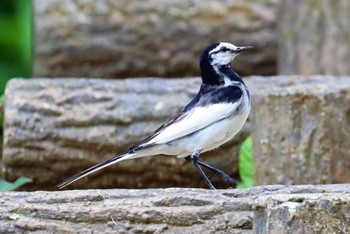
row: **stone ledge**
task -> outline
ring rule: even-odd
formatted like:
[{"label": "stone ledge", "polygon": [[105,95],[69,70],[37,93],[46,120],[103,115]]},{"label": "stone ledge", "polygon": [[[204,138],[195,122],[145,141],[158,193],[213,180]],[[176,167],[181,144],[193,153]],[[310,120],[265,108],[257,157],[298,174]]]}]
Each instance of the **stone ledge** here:
[{"label": "stone ledge", "polygon": [[[54,186],[69,176],[98,163],[116,154],[123,152],[146,137],[161,125],[167,119],[183,107],[197,92],[200,86],[200,78],[186,79],[169,79],[153,78],[114,80],[92,79],[50,79],[13,79],[7,84],[6,93],[7,98],[5,106],[4,141],[3,157],[5,178],[10,181],[22,176],[30,177],[35,182],[25,189],[34,190],[53,190]],[[106,169],[74,184],[69,188],[111,188],[120,187],[124,188],[175,187],[206,187],[204,181],[194,167],[184,160],[173,157],[156,156],[127,161]],[[247,134],[247,127],[239,135],[219,149],[205,154],[206,162],[228,172],[232,176],[237,178],[237,155],[240,144]],[[226,188],[231,186],[215,175],[213,183],[219,188]]]},{"label": "stone ledge", "polygon": [[263,234],[266,233],[349,233],[350,229],[350,194],[348,190],[346,193],[343,191],[330,194],[326,193],[286,194],[268,195],[258,198],[254,206],[254,232]]},{"label": "stone ledge", "polygon": [[[350,223],[350,184],[335,184],[318,186],[308,185],[291,186],[277,185],[256,187],[245,190],[211,190],[180,188],[133,190],[120,189],[112,190],[77,190],[49,192],[45,191],[29,192],[5,192],[0,198],[0,233],[34,232],[85,233],[91,232],[146,233],[256,233],[269,233],[269,231],[278,231],[278,233],[289,233],[294,230],[320,230],[325,227],[328,233],[341,233],[340,230],[349,231]],[[304,218],[308,222],[303,222]]]},{"label": "stone ledge", "polygon": [[[9,180],[14,180],[20,176],[31,177],[34,182],[27,189],[35,190],[39,189],[52,190],[56,184],[71,175],[96,164],[109,157],[111,153],[120,153],[150,134],[168,118],[185,105],[197,93],[200,83],[200,78],[180,79],[145,78],[120,80],[84,79],[65,78],[67,79],[34,79],[28,80],[14,79],[9,82],[6,91],[7,100],[5,105],[4,146],[3,157],[5,177]],[[350,77],[316,76],[278,76],[276,77],[250,77],[244,79],[252,93],[253,105],[250,119],[240,133],[225,145],[216,150],[203,154],[202,160],[228,172],[233,178],[238,178],[237,155],[240,144],[249,133],[253,134],[256,184],[319,184],[350,183],[350,146],[348,142],[350,130],[349,120],[350,106]],[[205,183],[191,164],[173,157],[166,158],[157,156],[127,161],[106,169],[74,184],[69,188],[113,188],[206,187]],[[219,188],[230,187],[217,176],[212,181]]]}]

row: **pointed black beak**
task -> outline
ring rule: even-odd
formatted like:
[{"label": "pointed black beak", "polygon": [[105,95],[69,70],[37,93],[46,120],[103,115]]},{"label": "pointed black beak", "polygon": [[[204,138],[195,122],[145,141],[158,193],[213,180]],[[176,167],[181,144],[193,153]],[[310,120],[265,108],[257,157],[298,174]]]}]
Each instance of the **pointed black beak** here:
[{"label": "pointed black beak", "polygon": [[255,48],[252,46],[243,46],[241,47],[237,47],[237,49],[233,52],[238,53],[249,50]]}]

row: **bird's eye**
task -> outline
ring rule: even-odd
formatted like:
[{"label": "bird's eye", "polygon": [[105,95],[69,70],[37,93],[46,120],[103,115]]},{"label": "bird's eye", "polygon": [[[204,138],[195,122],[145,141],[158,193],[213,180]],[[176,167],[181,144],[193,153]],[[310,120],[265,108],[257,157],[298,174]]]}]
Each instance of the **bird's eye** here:
[{"label": "bird's eye", "polygon": [[226,47],[224,46],[220,48],[220,51],[223,52],[227,52],[229,49]]}]

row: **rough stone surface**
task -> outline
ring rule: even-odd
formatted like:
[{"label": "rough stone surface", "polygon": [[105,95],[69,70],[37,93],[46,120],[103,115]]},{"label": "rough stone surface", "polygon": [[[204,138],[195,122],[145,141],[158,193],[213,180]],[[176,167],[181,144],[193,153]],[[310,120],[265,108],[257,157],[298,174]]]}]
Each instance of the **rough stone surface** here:
[{"label": "rough stone surface", "polygon": [[282,1],[278,16],[279,47],[278,66],[279,74],[298,74],[303,75],[318,74],[341,75],[350,75],[350,68],[349,64],[350,58],[350,45],[349,41],[350,29],[349,25],[350,19],[350,1],[344,0],[337,1],[325,0],[298,0],[296,1]]},{"label": "rough stone surface", "polygon": [[[65,178],[106,159],[114,153],[120,153],[144,138],[189,101],[197,91],[200,83],[199,77],[191,79],[134,79],[117,81],[89,79],[57,79],[11,80],[5,94],[12,97],[6,101],[4,152],[3,158],[6,179],[13,180],[20,176],[29,176],[36,182],[25,189],[49,189]],[[226,171],[238,180],[237,152],[240,144],[251,130],[253,136],[256,184],[350,183],[350,145],[346,142],[349,138],[350,128],[350,77],[324,77],[318,76],[308,77],[286,76],[284,77],[253,77],[245,79],[253,98],[252,120],[247,123],[242,132],[226,145],[202,155],[201,160]],[[206,187],[205,183],[192,165],[184,160],[172,157],[157,156],[127,161],[106,169],[74,184],[69,188],[141,188],[178,186],[185,187]],[[214,176],[213,183],[220,188],[231,186],[222,181],[220,177]]]},{"label": "rough stone surface", "polygon": [[[272,233],[265,230],[275,230],[282,231],[276,233],[303,233],[301,232],[290,232],[288,225],[297,223],[293,230],[300,230],[295,227],[303,228],[307,230],[318,230],[324,226],[329,233],[342,233],[337,230],[348,230],[349,224],[350,185],[332,185],[314,186],[310,185],[298,186],[289,186],[275,185],[256,187],[245,190],[211,190],[178,188],[137,190],[82,190],[51,192],[44,191],[32,192],[5,192],[0,197],[0,233],[34,232],[39,233],[135,233],[253,233],[253,223],[255,233]],[[273,212],[285,206],[288,208],[286,216],[276,215],[272,216]],[[295,219],[284,226],[277,222],[283,222],[294,214]],[[313,215],[305,217],[309,222],[305,223],[301,222],[302,212]],[[295,212],[288,202],[297,204]],[[264,212],[266,213],[266,219],[261,219]],[[315,209],[320,209],[321,213],[317,213]]]},{"label": "rough stone surface", "polygon": [[254,206],[254,233],[259,234],[277,233],[281,234],[296,233],[337,233],[341,234],[346,233],[350,233],[350,184],[342,185],[343,189],[336,193],[331,194],[327,193],[274,194],[258,197]]},{"label": "rough stone surface", "polygon": [[[6,100],[6,108],[3,157],[5,176],[8,180],[13,180],[20,176],[32,177],[35,183],[31,185],[26,189],[53,189],[54,185],[66,178],[80,171],[96,164],[110,157],[114,154],[121,153],[144,138],[151,133],[167,119],[183,107],[198,91],[200,84],[200,78],[194,79],[145,79],[113,80],[83,79],[34,79],[30,80],[14,79],[9,82],[6,91],[6,96],[11,98]],[[140,188],[180,186],[185,187],[206,187],[204,181],[194,167],[185,160],[173,157],[157,156],[122,162],[114,167],[107,168],[76,183],[72,184],[70,188],[109,188],[113,187]],[[247,134],[247,127],[243,132],[226,145],[217,150],[206,153],[201,158],[209,164],[224,170],[238,179],[237,170],[237,154],[239,145]],[[215,175],[213,182],[216,186],[226,188],[231,186]]]},{"label": "rough stone surface", "polygon": [[255,181],[256,185],[271,184],[299,184],[350,183],[350,177],[350,77],[310,76],[312,77],[287,76],[272,78],[265,80],[267,84],[255,90],[255,99],[253,103],[252,128],[255,170]]},{"label": "rough stone surface", "polygon": [[228,41],[240,45],[254,45],[254,52],[243,54],[237,58],[235,66],[240,74],[245,75],[252,74],[271,75],[276,73],[277,41],[276,24],[277,6],[281,0],[256,0],[250,1],[240,0],[206,1],[197,0],[191,1],[184,1],[168,0],[164,1],[152,0],[148,1],[124,0],[117,1],[109,0],[34,0],[35,41],[34,60],[34,76],[41,77],[45,76],[54,77],[101,77],[105,78],[158,76],[165,77],[177,77],[198,75],[198,58],[200,53],[208,44],[218,41]]}]

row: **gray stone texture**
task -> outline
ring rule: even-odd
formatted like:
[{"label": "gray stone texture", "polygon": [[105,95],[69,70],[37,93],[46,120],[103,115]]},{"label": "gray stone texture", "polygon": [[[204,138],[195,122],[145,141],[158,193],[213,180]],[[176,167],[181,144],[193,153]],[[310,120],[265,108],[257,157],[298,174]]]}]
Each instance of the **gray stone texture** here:
[{"label": "gray stone texture", "polygon": [[350,19],[350,1],[346,0],[333,1],[331,0],[304,0],[288,1],[286,0],[282,2],[278,15],[278,39],[279,43],[278,62],[278,73],[287,75],[296,74],[304,75],[317,74],[340,75],[350,75],[350,68],[349,64],[350,58],[350,45],[349,41],[350,29],[349,25]]},{"label": "gray stone texture", "polygon": [[240,0],[206,1],[197,0],[191,1],[168,0],[164,1],[152,0],[147,1],[125,0],[116,1],[110,0],[34,0],[35,43],[34,58],[34,77],[101,77],[105,78],[154,76],[169,77],[198,76],[198,58],[201,52],[208,44],[218,41],[228,41],[240,45],[254,45],[255,51],[240,55],[235,65],[238,72],[243,75],[254,74],[271,75],[276,73],[277,41],[276,22],[277,6],[281,0],[256,0],[250,1]]},{"label": "gray stone texture", "polygon": [[265,80],[267,84],[255,90],[255,98],[252,109],[253,113],[251,120],[253,141],[255,170],[255,181],[256,185],[271,184],[302,184],[349,183],[350,177],[350,77],[313,76],[309,77],[293,76],[281,76]]},{"label": "gray stone texture", "polygon": [[[106,80],[90,79],[35,79],[29,80],[15,79],[10,82],[6,90],[6,96],[11,98],[6,100],[3,159],[5,176],[8,180],[13,180],[20,176],[27,176],[34,179],[34,183],[25,189],[51,189],[60,181],[115,154],[121,153],[148,135],[187,103],[199,89],[200,79],[147,79]],[[286,76],[284,77],[250,77],[245,80],[252,93],[253,101],[252,115],[240,134],[227,144],[217,149],[202,155],[201,160],[226,171],[234,178],[238,178],[237,154],[241,142],[251,132],[253,136],[256,185],[265,184],[350,183],[350,146],[348,142],[350,131],[350,77],[326,77],[318,76],[308,77]],[[141,188],[178,186],[183,187],[206,187],[205,183],[192,165],[184,160],[173,157],[157,156],[127,161],[101,171],[73,184],[69,188]],[[215,175],[213,182],[219,189],[231,186]]]},{"label": "gray stone texture", "polygon": [[44,191],[30,192],[5,192],[0,197],[0,233],[20,233],[24,232],[47,233],[260,233],[323,233],[349,233],[350,221],[350,185],[332,185],[314,186],[310,185],[298,186],[289,186],[275,185],[256,187],[245,190],[211,190],[178,188],[135,190],[82,190],[51,192]]},{"label": "gray stone texture", "polygon": [[290,194],[277,194],[264,196],[257,198],[254,208],[255,212],[254,219],[254,233],[260,234],[279,233],[277,234],[300,233],[337,233],[341,234],[346,233],[350,233],[350,194],[349,192],[350,184],[343,186],[348,188],[346,193],[342,192],[331,194],[324,193]]},{"label": "gray stone texture", "polygon": [[[108,80],[90,79],[14,79],[9,82],[6,91],[6,97],[12,97],[6,100],[3,160],[5,177],[9,180],[13,180],[20,176],[25,176],[33,178],[35,183],[27,189],[50,189],[65,178],[96,164],[116,154],[123,152],[133,145],[139,142],[151,133],[170,117],[182,108],[198,91],[200,84],[200,79],[147,79]],[[204,181],[194,167],[187,161],[173,157],[156,156],[122,162],[116,166],[112,166],[73,184],[69,188],[108,188],[112,187],[141,188],[178,186],[183,187],[206,187]],[[247,127],[243,132],[225,146],[218,149],[204,154],[201,158],[210,164],[224,170],[237,179],[237,154],[239,145],[247,134]],[[231,186],[215,175],[213,183],[217,186],[226,188]]]}]

